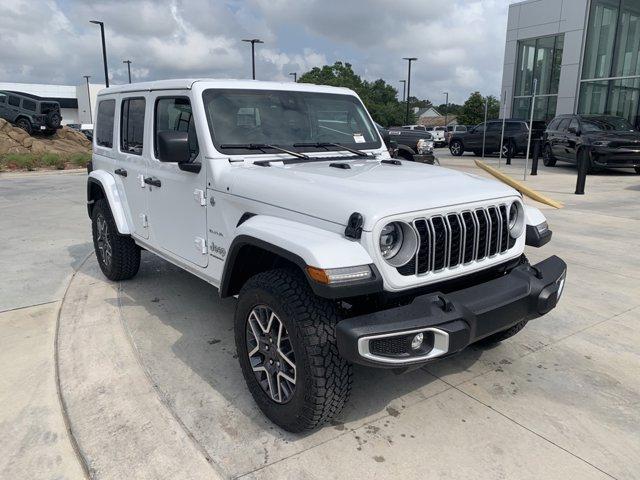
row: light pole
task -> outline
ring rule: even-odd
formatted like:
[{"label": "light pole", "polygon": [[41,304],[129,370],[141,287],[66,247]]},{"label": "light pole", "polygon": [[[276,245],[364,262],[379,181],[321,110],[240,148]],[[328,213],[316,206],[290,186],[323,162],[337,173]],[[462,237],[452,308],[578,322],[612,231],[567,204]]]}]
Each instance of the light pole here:
[{"label": "light pole", "polygon": [[91,97],[90,93],[89,80],[92,76],[86,75],[82,76],[84,77],[86,81],[88,105],[89,107],[90,123],[94,123],[93,122],[91,107]]},{"label": "light pole", "polygon": [[131,68],[130,66],[132,62],[129,60],[124,60],[123,63],[127,64],[128,74],[128,76],[129,84],[133,83],[131,81]]},{"label": "light pole", "polygon": [[252,65],[252,77],[255,81],[255,45],[256,43],[260,44],[265,43],[259,39],[243,39],[242,41],[244,42],[251,43]]},{"label": "light pole", "polygon": [[445,110],[445,127],[449,126],[448,125],[448,113],[449,97],[449,93],[447,92],[443,92],[443,95],[444,93],[446,97]]},{"label": "light pole", "polygon": [[288,74],[291,76],[293,76],[294,82],[297,83],[297,74],[296,72],[292,72]]},{"label": "light pole", "polygon": [[408,61],[408,72],[407,81],[406,104],[406,109],[405,124],[408,124],[409,122],[410,94],[411,67],[411,61],[417,61],[417,57],[403,57],[403,59]]},{"label": "light pole", "polygon": [[399,82],[403,84],[402,102],[406,101],[405,100],[406,86],[406,80],[399,80]]},{"label": "light pole", "polygon": [[103,22],[94,20],[92,20],[89,22],[100,26],[101,32],[102,47],[103,59],[104,69],[105,81],[105,85],[108,89],[109,85],[108,70],[107,62],[106,45],[105,41],[104,24]]}]

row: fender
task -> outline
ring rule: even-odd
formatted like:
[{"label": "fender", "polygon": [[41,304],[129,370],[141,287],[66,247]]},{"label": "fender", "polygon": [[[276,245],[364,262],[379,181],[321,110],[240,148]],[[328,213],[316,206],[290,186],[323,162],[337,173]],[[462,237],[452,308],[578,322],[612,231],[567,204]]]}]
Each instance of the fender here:
[{"label": "fender", "polygon": [[[341,234],[305,224],[281,218],[265,215],[257,215],[247,219],[236,229],[234,239],[230,245],[220,285],[220,293],[223,298],[228,295],[236,257],[243,246],[253,245],[274,253],[292,262],[304,272],[316,294],[328,298],[353,296],[381,290],[382,279],[369,254],[359,242],[348,239]],[[330,286],[317,284],[308,277],[305,267],[310,266],[325,269],[354,266],[370,265],[373,272],[373,279],[351,285]]]},{"label": "fender", "polygon": [[95,201],[90,197],[91,188],[91,184],[97,184],[101,189],[110,207],[117,229],[120,234],[127,235],[131,233],[131,230],[126,219],[123,203],[118,192],[115,179],[111,174],[103,170],[95,170],[90,172],[87,185],[87,203],[90,214],[90,205]]},{"label": "fender", "polygon": [[536,247],[541,247],[550,241],[552,236],[552,232],[548,227],[545,216],[538,208],[525,205],[526,243],[526,245]]},{"label": "fender", "polygon": [[410,147],[406,145],[402,144],[398,144],[397,147],[398,151],[403,151],[408,153],[412,155],[416,155],[418,153],[415,151]]}]

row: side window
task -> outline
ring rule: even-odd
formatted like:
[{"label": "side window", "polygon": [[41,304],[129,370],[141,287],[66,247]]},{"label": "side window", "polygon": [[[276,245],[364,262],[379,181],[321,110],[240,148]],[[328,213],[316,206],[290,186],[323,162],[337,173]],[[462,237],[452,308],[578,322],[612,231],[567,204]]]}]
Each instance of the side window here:
[{"label": "side window", "polygon": [[571,118],[563,118],[558,127],[558,130],[562,132],[566,132],[568,127],[571,120]]},{"label": "side window", "polygon": [[98,107],[96,132],[95,132],[97,145],[108,148],[113,148],[113,142],[114,117],[115,109],[115,100],[111,99],[112,100],[104,100],[99,102]]},{"label": "side window", "polygon": [[561,120],[560,118],[555,118],[557,119],[552,120],[552,122],[548,125],[547,130],[554,131],[552,130],[557,130],[557,128]]},{"label": "side window", "polygon": [[501,131],[501,127],[502,127],[501,123],[495,122],[491,122],[493,123],[488,123],[487,128],[487,132],[496,132]]},{"label": "side window", "polygon": [[34,101],[26,99],[23,99],[22,103],[22,107],[23,109],[35,112],[36,110],[36,104]]},{"label": "side window", "polygon": [[474,132],[477,133],[483,133],[485,130],[485,125],[483,122],[482,124],[478,124],[475,128]]},{"label": "side window", "polygon": [[120,148],[122,152],[138,155],[142,155],[143,149],[144,128],[145,106],[145,98],[128,98],[123,100],[121,108],[120,143]]},{"label": "side window", "polygon": [[571,121],[568,128],[574,128],[576,132],[577,131],[579,130],[579,123],[577,119],[577,118],[573,117]]},{"label": "side window", "polygon": [[20,101],[19,97],[11,96],[9,96],[8,103],[9,105],[19,107],[20,103]]},{"label": "side window", "polygon": [[[187,132],[188,136],[191,155],[191,160],[198,156],[199,150],[190,100],[186,97],[167,97],[156,100],[155,112],[154,135],[154,151],[156,158],[158,157],[157,142],[159,132],[166,131],[178,131]],[[247,112],[240,112],[238,120],[254,122],[259,122],[259,115],[256,120],[254,109],[247,109]]]},{"label": "side window", "polygon": [[505,132],[512,133],[516,133],[521,131],[522,129],[523,124],[520,122],[505,122]]},{"label": "side window", "polygon": [[7,96],[5,94],[1,93],[0,94],[0,103],[6,103],[6,100]]}]

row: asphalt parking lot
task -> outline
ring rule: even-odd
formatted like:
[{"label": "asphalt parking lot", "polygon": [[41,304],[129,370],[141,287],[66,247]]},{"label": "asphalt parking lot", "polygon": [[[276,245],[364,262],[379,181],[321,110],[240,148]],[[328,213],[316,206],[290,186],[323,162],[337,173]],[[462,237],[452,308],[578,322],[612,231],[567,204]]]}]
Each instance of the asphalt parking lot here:
[{"label": "asphalt parking lot", "polygon": [[[5,272],[0,300],[0,337],[5,345],[0,354],[0,441],[0,477],[5,478],[252,478],[426,478],[495,479],[640,478],[640,257],[636,252],[640,235],[640,176],[622,170],[588,176],[585,196],[574,196],[575,168],[561,165],[528,178],[527,185],[565,204],[558,210],[537,204],[544,212],[555,235],[550,245],[525,252],[535,262],[555,253],[568,263],[568,281],[559,307],[512,338],[492,348],[475,348],[404,375],[357,367],[352,397],[345,411],[330,425],[307,435],[291,435],[274,426],[257,410],[244,384],[235,353],[232,326],[233,300],[221,301],[211,286],[145,251],[139,276],[129,282],[111,283],[102,276],[92,255],[84,198],[85,175],[0,175],[0,264]],[[455,159],[438,150],[442,165],[482,175],[470,156]],[[523,160],[501,169],[520,180]],[[497,166],[496,157],[486,161]]]}]

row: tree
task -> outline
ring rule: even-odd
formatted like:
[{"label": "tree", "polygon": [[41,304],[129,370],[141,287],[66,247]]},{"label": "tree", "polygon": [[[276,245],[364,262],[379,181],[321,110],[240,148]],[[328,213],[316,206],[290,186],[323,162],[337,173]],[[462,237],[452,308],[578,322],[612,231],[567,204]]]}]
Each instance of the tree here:
[{"label": "tree", "polygon": [[[353,71],[351,64],[344,62],[336,62],[332,65],[327,65],[320,67],[316,67],[300,76],[298,82],[345,87],[352,89],[359,95],[374,120],[385,127],[404,124],[405,116],[405,104],[398,101],[396,89],[381,79],[370,82],[363,79]],[[410,112],[410,122],[415,122],[415,116]]]},{"label": "tree", "polygon": [[491,95],[485,98],[477,91],[472,93],[462,106],[457,115],[457,120],[459,124],[476,125],[484,121],[485,100],[488,101],[488,106],[487,119],[494,119],[499,117],[500,103],[497,98]]}]

